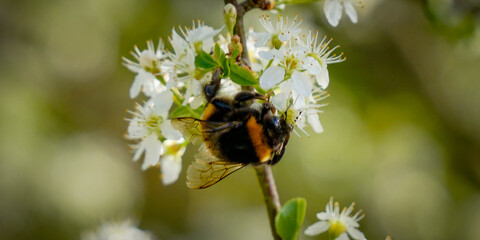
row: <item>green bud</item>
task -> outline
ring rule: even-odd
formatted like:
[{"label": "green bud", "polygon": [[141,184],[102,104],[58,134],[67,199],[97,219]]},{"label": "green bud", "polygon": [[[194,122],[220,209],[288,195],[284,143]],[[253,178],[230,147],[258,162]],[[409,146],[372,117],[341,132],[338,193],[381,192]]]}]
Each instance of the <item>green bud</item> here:
[{"label": "green bud", "polygon": [[229,3],[225,5],[224,10],[224,17],[227,28],[232,36],[233,34],[233,30],[236,23],[237,11],[234,5],[230,3]]}]

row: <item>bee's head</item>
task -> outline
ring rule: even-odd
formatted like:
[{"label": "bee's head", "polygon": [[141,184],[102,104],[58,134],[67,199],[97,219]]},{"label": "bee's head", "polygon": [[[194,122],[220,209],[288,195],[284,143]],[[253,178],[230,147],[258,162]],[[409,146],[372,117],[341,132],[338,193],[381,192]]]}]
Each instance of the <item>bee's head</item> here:
[{"label": "bee's head", "polygon": [[291,129],[287,123],[282,116],[276,116],[272,114],[265,114],[263,120],[263,125],[265,133],[274,151],[279,153],[282,149],[285,141],[287,141],[290,135]]}]

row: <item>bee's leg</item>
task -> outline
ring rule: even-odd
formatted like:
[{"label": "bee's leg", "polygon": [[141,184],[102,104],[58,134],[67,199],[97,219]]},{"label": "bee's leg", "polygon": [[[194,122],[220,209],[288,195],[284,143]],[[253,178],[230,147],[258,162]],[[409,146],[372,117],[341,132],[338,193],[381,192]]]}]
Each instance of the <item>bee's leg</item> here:
[{"label": "bee's leg", "polygon": [[229,102],[221,98],[215,98],[209,103],[215,106],[218,109],[224,112],[231,111],[232,111],[232,108]]},{"label": "bee's leg", "polygon": [[220,76],[221,72],[220,68],[217,68],[214,72],[212,76],[212,81],[204,86],[204,94],[207,101],[207,102],[211,102],[212,100],[216,95],[220,87],[221,80]]},{"label": "bee's leg", "polygon": [[239,107],[246,104],[243,103],[255,99],[267,100],[267,98],[263,95],[255,92],[247,91],[243,91],[238,93],[237,93],[234,98],[234,102],[233,103],[235,107]]}]

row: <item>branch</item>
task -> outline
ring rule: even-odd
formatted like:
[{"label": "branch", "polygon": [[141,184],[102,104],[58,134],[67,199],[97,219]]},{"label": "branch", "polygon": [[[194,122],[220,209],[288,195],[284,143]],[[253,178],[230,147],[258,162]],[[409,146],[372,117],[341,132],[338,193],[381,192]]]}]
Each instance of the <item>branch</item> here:
[{"label": "branch", "polygon": [[263,164],[261,165],[255,168],[255,169],[259,183],[263,193],[266,206],[269,217],[270,225],[273,236],[275,240],[281,240],[281,238],[278,234],[276,230],[275,223],[275,218],[277,214],[280,210],[281,206],[273,175],[271,165]]}]

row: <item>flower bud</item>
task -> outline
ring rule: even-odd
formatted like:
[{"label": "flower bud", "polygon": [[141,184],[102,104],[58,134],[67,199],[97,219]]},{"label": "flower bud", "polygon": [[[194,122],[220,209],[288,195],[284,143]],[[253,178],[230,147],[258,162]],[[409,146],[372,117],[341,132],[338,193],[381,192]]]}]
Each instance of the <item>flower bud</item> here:
[{"label": "flower bud", "polygon": [[225,5],[224,10],[224,17],[227,28],[232,36],[233,34],[233,30],[236,23],[237,11],[234,5],[230,3],[229,3]]}]

